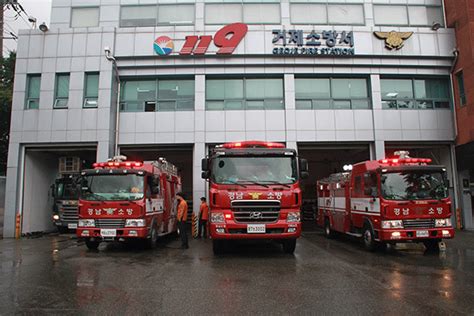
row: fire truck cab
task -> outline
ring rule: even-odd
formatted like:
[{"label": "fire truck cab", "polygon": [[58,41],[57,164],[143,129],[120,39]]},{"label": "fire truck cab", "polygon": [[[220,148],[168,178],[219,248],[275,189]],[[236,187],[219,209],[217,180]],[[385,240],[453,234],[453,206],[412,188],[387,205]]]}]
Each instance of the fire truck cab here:
[{"label": "fire truck cab", "polygon": [[175,232],[177,227],[175,194],[181,191],[181,181],[176,167],[162,158],[155,161],[136,162],[132,161],[126,161],[126,157],[120,156],[105,162],[93,164],[94,169],[82,171],[80,181],[79,216],[77,236],[84,239],[89,249],[97,249],[100,243],[104,241],[123,241],[133,239],[142,239],[148,248],[156,247],[158,237]]},{"label": "fire truck cab", "polygon": [[397,152],[398,157],[373,161],[366,161],[352,165],[352,171],[334,174],[317,182],[318,210],[317,224],[324,227],[325,236],[332,237],[336,233],[344,233],[362,238],[366,248],[372,251],[389,243],[393,244],[403,242],[422,242],[428,250],[439,250],[439,242],[444,238],[454,238],[454,230],[451,223],[451,203],[448,192],[448,187],[445,166],[430,165],[432,159],[422,158],[410,158],[407,152]]},{"label": "fire truck cab", "polygon": [[215,254],[222,253],[228,240],[247,239],[271,239],[281,242],[286,253],[293,253],[296,245],[296,240],[301,234],[300,212],[301,204],[301,198],[300,179],[307,177],[307,160],[299,159],[295,150],[286,148],[283,144],[258,141],[247,141],[219,145],[212,149],[210,155],[202,160],[202,177],[209,180],[210,232],[213,242],[213,250]]}]

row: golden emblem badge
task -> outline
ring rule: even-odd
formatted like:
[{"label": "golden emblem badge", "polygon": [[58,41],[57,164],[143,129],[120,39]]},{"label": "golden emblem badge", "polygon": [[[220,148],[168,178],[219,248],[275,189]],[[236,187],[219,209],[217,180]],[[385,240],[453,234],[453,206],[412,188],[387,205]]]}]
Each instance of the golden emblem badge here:
[{"label": "golden emblem badge", "polygon": [[251,199],[258,200],[260,196],[261,194],[262,196],[262,193],[256,192],[249,192],[249,195],[253,198]]},{"label": "golden emblem badge", "polygon": [[392,31],[388,32],[374,32],[374,34],[377,38],[381,39],[385,39],[385,46],[386,48],[391,50],[395,49],[397,50],[401,49],[404,45],[404,41],[410,37],[414,33],[412,32],[401,32]]}]

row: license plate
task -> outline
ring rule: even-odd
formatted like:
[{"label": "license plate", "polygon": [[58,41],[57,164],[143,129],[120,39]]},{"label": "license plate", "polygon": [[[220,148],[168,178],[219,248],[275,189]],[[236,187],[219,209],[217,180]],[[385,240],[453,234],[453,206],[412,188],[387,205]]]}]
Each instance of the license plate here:
[{"label": "license plate", "polygon": [[77,224],[68,224],[68,229],[77,229]]},{"label": "license plate", "polygon": [[102,237],[116,237],[116,230],[114,229],[101,229],[100,233]]},{"label": "license plate", "polygon": [[429,232],[426,230],[420,230],[416,231],[416,237],[429,237]]},{"label": "license plate", "polygon": [[250,224],[248,225],[247,226],[247,233],[266,233],[265,224]]}]

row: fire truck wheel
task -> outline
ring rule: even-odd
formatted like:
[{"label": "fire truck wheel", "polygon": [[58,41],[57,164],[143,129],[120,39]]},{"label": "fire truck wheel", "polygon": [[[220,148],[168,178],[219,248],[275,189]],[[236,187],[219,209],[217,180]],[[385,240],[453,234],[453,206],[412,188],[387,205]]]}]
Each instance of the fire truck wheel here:
[{"label": "fire truck wheel", "polygon": [[93,250],[97,250],[100,243],[100,241],[96,241],[96,240],[93,241],[89,239],[86,239],[85,242],[88,249]]},{"label": "fire truck wheel", "polygon": [[324,231],[326,238],[328,238],[330,239],[335,237],[335,233],[331,228],[330,222],[329,218],[325,218],[324,225]]},{"label": "fire truck wheel", "polygon": [[213,252],[215,255],[219,255],[224,253],[225,249],[225,241],[216,239],[213,239]]},{"label": "fire truck wheel", "polygon": [[371,251],[375,251],[377,247],[377,244],[374,238],[374,233],[372,228],[371,225],[367,224],[364,227],[363,234],[363,238],[364,246],[367,250]]},{"label": "fire truck wheel", "polygon": [[295,250],[296,244],[296,239],[290,239],[288,240],[284,240],[282,244],[283,250],[285,253],[289,254],[293,254]]},{"label": "fire truck wheel", "polygon": [[150,233],[150,238],[147,238],[145,242],[146,248],[149,249],[153,249],[156,247],[157,243],[157,231],[155,226],[154,224]]},{"label": "fire truck wheel", "polygon": [[426,251],[429,252],[439,252],[440,248],[439,249],[439,244],[440,240],[436,239],[430,239],[423,241],[424,246],[426,247]]}]

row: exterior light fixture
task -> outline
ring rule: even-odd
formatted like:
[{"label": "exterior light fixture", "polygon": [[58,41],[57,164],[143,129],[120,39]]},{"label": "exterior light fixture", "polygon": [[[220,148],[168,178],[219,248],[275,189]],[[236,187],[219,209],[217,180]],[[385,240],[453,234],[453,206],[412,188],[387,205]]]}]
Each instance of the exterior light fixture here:
[{"label": "exterior light fixture", "polygon": [[45,22],[43,22],[39,27],[39,29],[43,32],[47,32],[49,29]]},{"label": "exterior light fixture", "polygon": [[441,28],[441,24],[438,22],[433,22],[432,26],[431,27],[432,30],[435,31],[436,31]]}]

